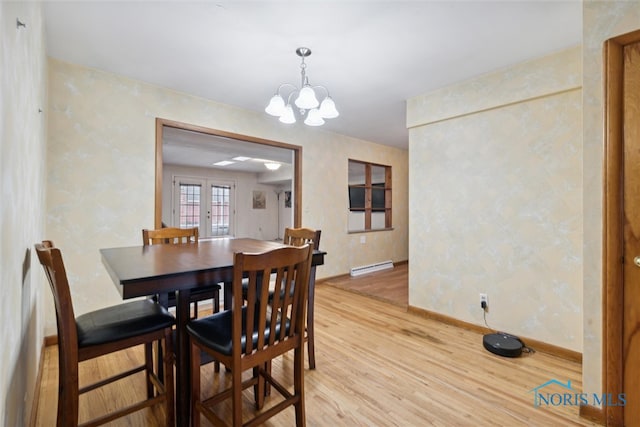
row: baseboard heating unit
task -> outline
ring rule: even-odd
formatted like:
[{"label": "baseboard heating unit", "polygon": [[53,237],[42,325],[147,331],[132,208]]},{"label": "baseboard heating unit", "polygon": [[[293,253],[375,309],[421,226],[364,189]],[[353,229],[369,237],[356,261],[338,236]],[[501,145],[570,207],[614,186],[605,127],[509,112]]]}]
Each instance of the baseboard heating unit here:
[{"label": "baseboard heating unit", "polygon": [[387,269],[394,268],[392,260],[387,260],[389,261],[385,261],[377,263],[361,266],[351,268],[350,273],[351,276],[357,276]]}]

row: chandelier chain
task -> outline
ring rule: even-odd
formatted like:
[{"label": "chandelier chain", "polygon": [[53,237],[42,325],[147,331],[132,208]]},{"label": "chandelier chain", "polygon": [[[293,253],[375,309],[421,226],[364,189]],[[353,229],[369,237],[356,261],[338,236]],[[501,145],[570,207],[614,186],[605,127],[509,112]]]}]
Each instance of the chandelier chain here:
[{"label": "chandelier chain", "polygon": [[301,87],[304,87],[305,84],[308,84],[308,80],[306,76],[306,65],[304,61],[304,55],[302,58],[301,66],[300,64],[301,72]]}]

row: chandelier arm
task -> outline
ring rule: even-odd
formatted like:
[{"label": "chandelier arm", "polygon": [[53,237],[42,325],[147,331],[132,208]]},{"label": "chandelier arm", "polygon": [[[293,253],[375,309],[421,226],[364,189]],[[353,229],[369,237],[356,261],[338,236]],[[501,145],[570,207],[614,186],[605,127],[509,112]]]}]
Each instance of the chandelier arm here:
[{"label": "chandelier arm", "polygon": [[291,97],[295,94],[299,93],[299,91],[297,88],[291,92],[290,93],[287,98],[287,105],[290,105],[291,103]]},{"label": "chandelier arm", "polygon": [[316,86],[312,86],[312,89],[320,88],[324,90],[326,92],[326,96],[324,97],[329,97],[330,95],[329,91],[325,86],[319,85],[314,85]]},{"label": "chandelier arm", "polygon": [[295,85],[288,83],[282,83],[278,88],[276,92],[277,95],[280,95],[281,90],[285,87],[289,86],[289,87],[293,88],[293,91],[297,91],[298,89]]}]

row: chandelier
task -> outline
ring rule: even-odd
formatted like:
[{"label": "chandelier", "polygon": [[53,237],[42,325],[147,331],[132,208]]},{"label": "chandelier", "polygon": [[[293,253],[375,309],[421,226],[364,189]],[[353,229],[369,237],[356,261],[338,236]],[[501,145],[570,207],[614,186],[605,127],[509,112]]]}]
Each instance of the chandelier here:
[{"label": "chandelier", "polygon": [[[330,119],[340,116],[328,91],[324,86],[311,86],[306,75],[306,69],[305,58],[311,55],[311,49],[304,47],[296,48],[296,53],[301,59],[301,83],[300,88],[292,84],[286,83],[280,85],[265,110],[268,114],[278,117],[280,122],[288,124],[296,123],[296,119],[291,102],[292,98],[297,94],[294,103],[302,117],[306,116],[304,123],[310,126],[320,126],[325,123],[324,119]],[[327,93],[321,103],[317,100],[316,93],[317,89]]]}]

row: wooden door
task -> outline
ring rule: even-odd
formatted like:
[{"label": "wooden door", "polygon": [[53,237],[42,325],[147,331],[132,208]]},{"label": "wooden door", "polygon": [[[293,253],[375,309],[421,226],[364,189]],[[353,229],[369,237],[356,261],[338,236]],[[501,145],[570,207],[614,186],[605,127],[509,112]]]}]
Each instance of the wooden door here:
[{"label": "wooden door", "polygon": [[623,390],[626,396],[626,404],[624,408],[624,426],[640,426],[640,41],[623,46],[623,145],[623,246],[624,261],[623,266],[623,294],[624,306],[623,333]]},{"label": "wooden door", "polygon": [[640,29],[606,41],[604,45],[605,68],[604,72],[605,92],[604,96],[605,122],[604,200],[603,221],[603,315],[604,333],[603,337],[604,363],[602,392],[616,397],[624,392],[624,402],[602,406],[600,417],[597,409],[581,408],[581,414],[593,416],[606,422],[606,426],[640,426],[640,267],[636,263],[636,257],[640,255]]}]

